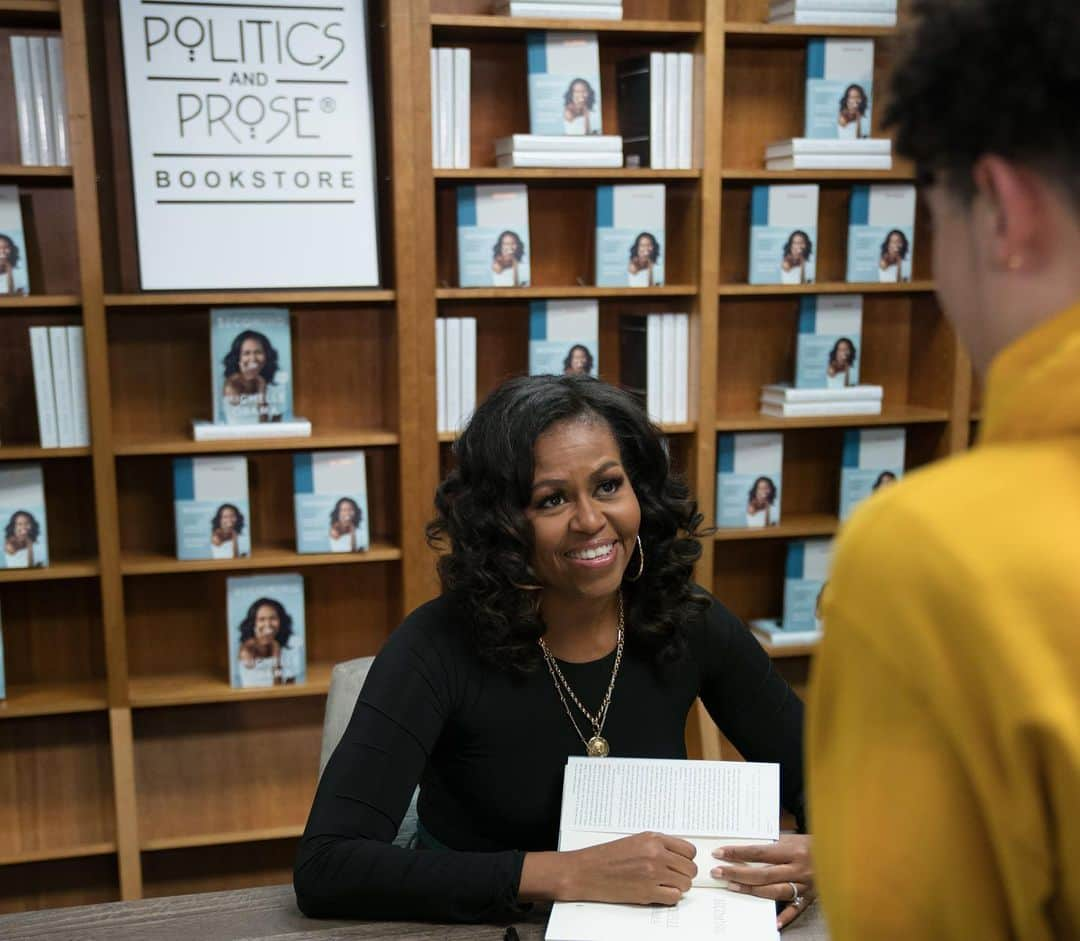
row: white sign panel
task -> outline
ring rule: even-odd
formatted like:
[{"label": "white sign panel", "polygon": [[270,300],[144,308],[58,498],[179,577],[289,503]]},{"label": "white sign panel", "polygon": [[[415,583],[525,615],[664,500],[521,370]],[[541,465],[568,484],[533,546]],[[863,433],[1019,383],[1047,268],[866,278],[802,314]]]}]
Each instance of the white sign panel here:
[{"label": "white sign panel", "polygon": [[373,131],[364,0],[267,0],[245,3],[121,0],[124,52],[142,288],[150,290],[370,286],[378,285]]}]

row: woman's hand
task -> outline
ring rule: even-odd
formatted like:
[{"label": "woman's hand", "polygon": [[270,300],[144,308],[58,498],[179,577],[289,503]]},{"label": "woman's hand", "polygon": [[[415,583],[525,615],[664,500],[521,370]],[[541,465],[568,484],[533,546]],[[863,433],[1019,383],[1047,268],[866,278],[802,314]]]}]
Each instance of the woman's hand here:
[{"label": "woman's hand", "polygon": [[[811,855],[811,837],[807,835],[783,834],[777,843],[740,846],[728,846],[717,849],[713,854],[721,861],[710,873],[715,877],[727,880],[732,891],[789,903],[795,900],[792,885],[798,890],[799,904],[787,904],[778,917],[777,926],[782,929],[805,911],[816,896]],[[760,865],[745,865],[752,862]]]}]

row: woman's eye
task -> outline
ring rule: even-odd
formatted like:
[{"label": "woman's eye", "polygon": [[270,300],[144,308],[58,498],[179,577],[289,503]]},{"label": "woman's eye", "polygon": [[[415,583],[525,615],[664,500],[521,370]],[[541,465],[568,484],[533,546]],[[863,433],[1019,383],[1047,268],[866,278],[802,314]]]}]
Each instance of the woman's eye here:
[{"label": "woman's eye", "polygon": [[559,506],[565,500],[561,494],[552,494],[542,499],[538,504],[538,508],[542,509],[553,508]]},{"label": "woman's eye", "polygon": [[621,478],[613,478],[602,481],[598,488],[601,493],[608,495],[611,495],[617,492],[622,483]]}]

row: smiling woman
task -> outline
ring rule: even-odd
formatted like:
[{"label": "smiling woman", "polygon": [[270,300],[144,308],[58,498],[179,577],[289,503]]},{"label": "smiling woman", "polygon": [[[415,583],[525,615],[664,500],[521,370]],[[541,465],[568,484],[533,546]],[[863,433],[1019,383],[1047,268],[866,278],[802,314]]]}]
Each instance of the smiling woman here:
[{"label": "smiling woman", "polygon": [[[408,616],[375,661],[348,728],[320,783],[297,859],[295,882],[299,906],[308,915],[479,921],[511,917],[524,901],[552,899],[674,904],[696,874],[693,845],[662,834],[644,833],[576,852],[556,852],[563,769],[569,755],[686,758],[683,728],[698,695],[729,739],[750,760],[780,762],[783,803],[803,822],[801,704],[742,624],[691,581],[702,519],[685,483],[671,471],[664,440],[632,396],[601,382],[582,376],[536,376],[507,381],[480,406],[456,445],[457,466],[439,487],[428,539],[449,549],[438,562],[444,594]],[[765,866],[746,867],[730,847],[721,875],[737,890],[787,902],[781,921],[796,917],[813,893],[808,836],[790,835],[774,846],[737,848]],[[420,781],[418,851],[391,846],[416,782]]]}]

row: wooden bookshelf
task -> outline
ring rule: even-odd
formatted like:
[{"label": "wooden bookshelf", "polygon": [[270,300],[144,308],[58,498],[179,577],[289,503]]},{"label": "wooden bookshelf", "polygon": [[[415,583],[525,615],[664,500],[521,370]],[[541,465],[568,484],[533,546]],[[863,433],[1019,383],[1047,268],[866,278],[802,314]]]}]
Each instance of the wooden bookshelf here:
[{"label": "wooden bookshelf", "polygon": [[72,169],[68,166],[32,166],[20,164],[6,164],[0,164],[0,180],[43,179],[70,180],[72,176]]},{"label": "wooden bookshelf", "polygon": [[78,559],[76,560],[52,560],[48,566],[36,568],[0,570],[0,583],[59,581],[73,579],[96,578],[100,573],[100,568],[97,562],[91,559]]},{"label": "wooden bookshelf", "polygon": [[43,448],[37,445],[2,445],[0,449],[0,461],[19,461],[56,460],[77,457],[85,457],[90,456],[92,450],[88,447]]},{"label": "wooden bookshelf", "polygon": [[160,306],[177,307],[205,307],[233,305],[261,305],[317,303],[332,304],[392,304],[397,299],[394,290],[363,289],[347,290],[330,289],[320,290],[299,290],[243,291],[142,292],[106,294],[104,299],[107,306],[116,308],[131,307],[143,308]]},{"label": "wooden bookshelf", "polygon": [[0,313],[6,310],[21,310],[43,308],[77,308],[80,304],[80,297],[76,294],[59,294],[55,295],[43,294],[32,294],[24,296],[6,297],[0,299]]},{"label": "wooden bookshelf", "polygon": [[732,22],[725,25],[725,34],[732,45],[743,45],[772,48],[779,44],[797,44],[816,37],[842,37],[887,39],[895,33],[895,29],[888,27],[862,26],[797,25],[771,24],[760,22]]},{"label": "wooden bookshelf", "polygon": [[236,689],[230,686],[227,676],[208,673],[190,672],[160,677],[130,677],[131,704],[135,708],[154,708],[203,704],[241,702],[268,699],[286,699],[325,696],[328,691],[333,663],[312,662],[308,664],[307,681],[301,684],[253,689]]},{"label": "wooden bookshelf", "polygon": [[646,288],[627,288],[584,286],[565,286],[509,288],[476,288],[442,287],[435,290],[435,297],[439,300],[460,300],[469,301],[574,298],[602,298],[630,300],[643,297],[659,298],[672,297],[693,297],[698,292],[694,286],[677,284]]},{"label": "wooden bookshelf", "polygon": [[907,167],[894,168],[889,170],[781,170],[751,169],[726,169],[721,176],[728,181],[750,181],[779,184],[786,183],[840,181],[861,182],[914,182],[913,172]]},{"label": "wooden bookshelf", "polygon": [[846,415],[788,418],[778,418],[755,413],[751,414],[717,417],[716,431],[768,431],[813,428],[839,428],[906,425],[925,423],[947,423],[950,417],[948,411],[905,405],[885,408],[880,415]]},{"label": "wooden bookshelf", "polygon": [[473,169],[434,169],[434,178],[440,182],[479,182],[495,180],[513,182],[564,182],[570,180],[579,180],[584,183],[597,182],[656,182],[692,180],[700,179],[701,171],[693,169],[605,168],[513,168],[480,167]]},{"label": "wooden bookshelf", "polygon": [[753,285],[741,283],[722,284],[718,292],[721,297],[759,297],[792,295],[841,294],[900,295],[933,293],[934,283],[928,280],[918,280],[899,284],[865,284],[840,281],[825,281],[807,285]]},{"label": "wooden bookshelf", "polygon": [[296,840],[303,834],[303,824],[264,828],[243,831],[234,831],[211,833],[175,838],[163,838],[145,841],[140,848],[145,852],[149,852],[200,847],[210,847],[241,843],[261,842],[275,840]]},{"label": "wooden bookshelf", "polygon": [[717,529],[714,535],[716,541],[723,542],[764,539],[786,539],[834,535],[840,526],[839,520],[835,516],[821,513],[809,513],[801,515],[785,515],[781,523],[775,526],[759,528],[747,528]]},{"label": "wooden bookshelf", "polygon": [[43,682],[27,684],[8,684],[6,699],[0,701],[0,719],[104,711],[109,707],[104,681],[69,681],[65,682]]},{"label": "wooden bookshelf", "polygon": [[88,857],[114,854],[116,849],[115,843],[106,842],[84,845],[80,845],[22,852],[0,857],[0,866],[9,866],[60,860],[83,859]]},{"label": "wooden bookshelf", "polygon": [[379,429],[346,431],[320,430],[313,429],[311,437],[276,437],[231,439],[216,441],[194,441],[190,436],[170,435],[140,438],[121,439],[115,444],[114,452],[117,456],[223,453],[244,453],[260,451],[296,451],[326,449],[380,447],[398,445],[400,438],[396,433]]},{"label": "wooden bookshelf", "polygon": [[391,545],[375,543],[366,551],[346,554],[332,553],[298,554],[293,546],[254,544],[251,556],[232,560],[202,560],[180,561],[175,558],[175,553],[125,553],[121,561],[122,572],[126,575],[136,575],[257,569],[302,568],[317,566],[401,561],[401,549]]},{"label": "wooden bookshelf", "polygon": [[569,29],[598,32],[614,36],[640,37],[691,36],[702,33],[701,21],[650,19],[624,19],[620,20],[586,19],[529,18],[484,14],[431,14],[430,24],[439,36],[497,36],[532,30],[564,30]]}]

